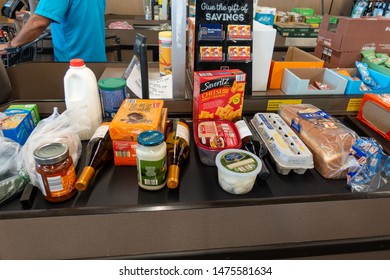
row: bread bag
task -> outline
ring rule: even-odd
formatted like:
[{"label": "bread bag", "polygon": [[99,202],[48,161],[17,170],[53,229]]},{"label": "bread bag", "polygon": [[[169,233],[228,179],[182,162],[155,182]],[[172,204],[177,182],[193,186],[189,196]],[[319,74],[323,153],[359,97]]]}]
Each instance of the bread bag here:
[{"label": "bread bag", "polygon": [[298,135],[311,151],[313,153],[314,167],[324,178],[333,179],[345,178],[348,170],[348,162],[349,152],[357,137],[356,133],[344,125],[336,119],[320,109],[310,104],[298,104],[296,105],[280,105],[278,112],[288,125],[294,128]]}]

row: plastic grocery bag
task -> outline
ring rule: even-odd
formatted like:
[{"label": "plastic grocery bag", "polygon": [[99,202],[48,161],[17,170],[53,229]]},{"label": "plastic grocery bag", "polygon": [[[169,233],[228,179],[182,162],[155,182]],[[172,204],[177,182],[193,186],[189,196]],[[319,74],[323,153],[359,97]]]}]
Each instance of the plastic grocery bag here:
[{"label": "plastic grocery bag", "polygon": [[21,147],[20,144],[10,139],[4,137],[0,137],[0,199],[0,205],[1,205],[18,195],[23,191],[24,187],[28,181],[28,175],[22,170],[18,170],[18,165],[20,154]]},{"label": "plastic grocery bag", "polygon": [[84,114],[79,110],[65,110],[62,114],[58,113],[58,109],[55,107],[52,115],[47,118],[41,120],[31,134],[22,148],[18,167],[20,169],[24,168],[27,172],[29,176],[31,184],[37,187],[39,186],[38,175],[35,168],[35,160],[33,154],[35,149],[45,144],[54,143],[63,143],[67,145],[69,149],[69,153],[72,158],[74,165],[76,166],[81,153],[82,148],[81,141],[78,135],[78,132],[90,127],[84,127],[88,124],[88,120],[80,120]]},{"label": "plastic grocery bag", "polygon": [[351,148],[350,157],[350,165],[347,178],[348,185],[352,188],[352,191],[361,192],[370,192],[379,190],[387,184],[390,184],[390,157],[384,153],[380,144],[375,140],[371,138],[366,138],[362,137],[357,139],[355,143]]},{"label": "plastic grocery bag", "polygon": [[17,174],[17,169],[18,159],[21,147],[20,144],[13,140],[5,137],[0,137],[0,163],[1,161],[0,168],[0,181],[6,178],[11,176],[9,175],[13,175]]}]

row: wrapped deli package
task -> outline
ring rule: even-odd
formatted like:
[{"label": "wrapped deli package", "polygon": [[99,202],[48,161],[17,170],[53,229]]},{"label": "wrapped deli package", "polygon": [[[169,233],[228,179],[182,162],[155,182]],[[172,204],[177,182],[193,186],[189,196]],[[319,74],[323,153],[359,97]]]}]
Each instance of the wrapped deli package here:
[{"label": "wrapped deli package", "polygon": [[313,153],[314,165],[315,169],[325,178],[334,179],[346,178],[349,162],[349,152],[357,137],[356,133],[344,125],[336,119],[320,109],[310,104],[298,104],[296,105],[280,105],[278,112],[285,122],[293,127],[297,134],[301,139]]}]

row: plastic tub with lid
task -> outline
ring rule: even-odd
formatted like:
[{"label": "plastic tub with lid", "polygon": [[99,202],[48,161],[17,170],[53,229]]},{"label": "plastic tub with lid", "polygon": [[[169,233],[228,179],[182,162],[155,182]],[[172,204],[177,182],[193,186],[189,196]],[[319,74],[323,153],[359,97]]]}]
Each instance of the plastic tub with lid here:
[{"label": "plastic tub with lid", "polygon": [[218,171],[218,181],[221,188],[230,193],[235,194],[245,194],[252,190],[256,180],[256,178],[262,167],[262,162],[257,156],[247,151],[238,149],[227,149],[218,153],[215,160]]},{"label": "plastic tub with lid", "polygon": [[223,150],[228,149],[239,149],[241,146],[241,140],[237,129],[232,121],[224,120],[216,120],[202,119],[194,122],[194,136],[201,162],[206,165],[215,166],[215,158],[218,153]]}]

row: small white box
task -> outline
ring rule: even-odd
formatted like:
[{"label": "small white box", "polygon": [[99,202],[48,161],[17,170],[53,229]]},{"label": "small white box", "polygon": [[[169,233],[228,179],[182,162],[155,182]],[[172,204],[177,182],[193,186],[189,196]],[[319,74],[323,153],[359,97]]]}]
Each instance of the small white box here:
[{"label": "small white box", "polygon": [[276,34],[276,30],[272,26],[268,26],[260,23],[256,21],[253,21],[253,44],[252,75],[252,91],[267,91],[267,86],[269,73],[275,42]]},{"label": "small white box", "polygon": [[[282,83],[282,91],[287,95],[315,95],[344,94],[346,87],[348,81],[333,71],[329,69],[325,68],[285,68]],[[309,89],[309,84],[314,85],[316,81],[328,85],[331,89],[327,90],[313,89]]]}]

